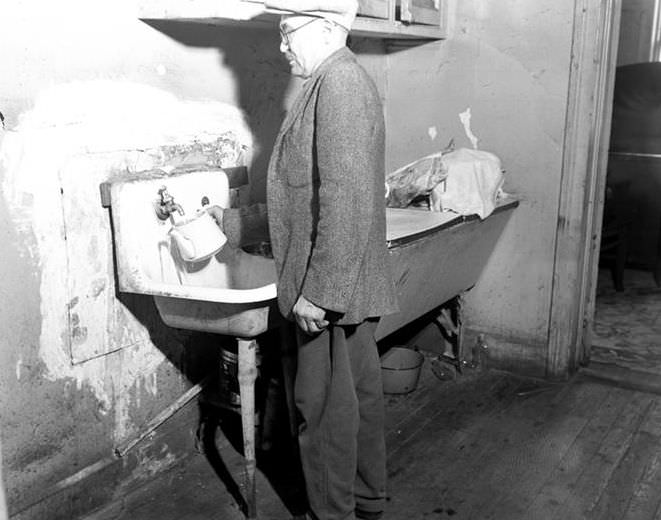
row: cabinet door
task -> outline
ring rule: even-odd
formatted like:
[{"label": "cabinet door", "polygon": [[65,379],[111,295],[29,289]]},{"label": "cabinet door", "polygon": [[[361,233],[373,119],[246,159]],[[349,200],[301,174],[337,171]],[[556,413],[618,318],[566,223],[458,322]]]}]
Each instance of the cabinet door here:
[{"label": "cabinet door", "polygon": [[[65,237],[66,264],[62,267],[66,274],[66,311],[68,315],[68,339],[72,366],[122,349],[150,343],[150,329],[160,319],[145,302],[143,295],[117,295],[113,257],[113,240],[107,210],[99,204],[99,185],[111,179],[108,172],[112,169],[114,175],[120,176],[124,167],[118,157],[117,165],[110,163],[109,154],[98,153],[87,156],[74,156],[59,170],[63,221]],[[138,318],[135,311],[136,307],[144,310]]]},{"label": "cabinet door", "polygon": [[411,24],[419,24],[439,26],[443,27],[444,9],[445,0],[398,0],[399,12],[401,21]]},{"label": "cabinet door", "polygon": [[390,19],[390,0],[359,0],[359,4],[358,15],[368,17],[384,19]]}]

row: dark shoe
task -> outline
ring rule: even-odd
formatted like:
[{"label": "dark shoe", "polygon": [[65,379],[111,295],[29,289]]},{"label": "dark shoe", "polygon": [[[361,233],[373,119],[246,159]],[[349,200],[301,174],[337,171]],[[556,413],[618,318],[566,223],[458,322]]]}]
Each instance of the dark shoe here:
[{"label": "dark shoe", "polygon": [[[362,520],[379,520],[383,515],[383,511],[373,512],[364,511],[356,508],[355,513],[356,518]],[[316,517],[311,513],[307,513],[302,515],[297,515],[291,518],[293,520],[316,520]]]},{"label": "dark shoe", "polygon": [[315,518],[312,513],[305,513],[305,514],[293,516],[291,520],[315,520]]}]

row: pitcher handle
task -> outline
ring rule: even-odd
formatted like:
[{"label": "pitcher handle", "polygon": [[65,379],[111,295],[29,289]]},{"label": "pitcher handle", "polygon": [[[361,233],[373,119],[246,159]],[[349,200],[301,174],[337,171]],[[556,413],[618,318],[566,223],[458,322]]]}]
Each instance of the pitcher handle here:
[{"label": "pitcher handle", "polygon": [[178,230],[173,227],[169,233],[174,239],[184,259],[187,260],[195,257],[195,248],[193,242]]}]

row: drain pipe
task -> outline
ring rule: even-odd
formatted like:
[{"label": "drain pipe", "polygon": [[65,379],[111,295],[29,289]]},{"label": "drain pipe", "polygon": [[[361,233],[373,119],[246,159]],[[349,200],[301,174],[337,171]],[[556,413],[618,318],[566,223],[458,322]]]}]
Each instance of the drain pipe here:
[{"label": "drain pipe", "polygon": [[212,376],[208,376],[199,383],[193,386],[173,403],[152,419],[147,425],[146,429],[135,436],[123,442],[114,449],[114,453],[117,458],[121,458],[137,444],[150,434],[157,428],[199,394],[209,382]]},{"label": "drain pipe", "polygon": [[48,498],[65,489],[82,481],[92,475],[110,466],[115,463],[137,444],[151,433],[201,392],[212,379],[211,374],[188,390],[173,403],[151,420],[144,431],[121,444],[113,450],[113,454],[102,459],[57,482],[40,495],[36,500],[32,500],[28,503],[19,503],[12,508],[11,515],[17,515]]}]

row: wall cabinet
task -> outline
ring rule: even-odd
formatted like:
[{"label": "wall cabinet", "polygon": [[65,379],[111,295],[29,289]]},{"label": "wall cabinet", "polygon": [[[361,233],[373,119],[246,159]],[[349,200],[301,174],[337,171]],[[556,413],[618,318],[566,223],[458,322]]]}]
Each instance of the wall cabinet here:
[{"label": "wall cabinet", "polygon": [[359,5],[358,16],[370,17],[380,19],[389,19],[391,11],[390,4],[390,0],[360,0]]},{"label": "wall cabinet", "polygon": [[[394,39],[437,40],[446,37],[446,5],[448,0],[360,0],[359,12],[351,34],[358,36]],[[274,10],[264,10],[257,0],[138,0],[138,17],[147,20],[177,20],[219,25],[249,25],[255,27],[272,26],[277,23],[281,12]]]},{"label": "wall cabinet", "polygon": [[439,26],[444,25],[444,18],[445,14],[442,9],[440,0],[398,0],[400,17],[401,21],[411,24],[420,24],[432,26]]}]

